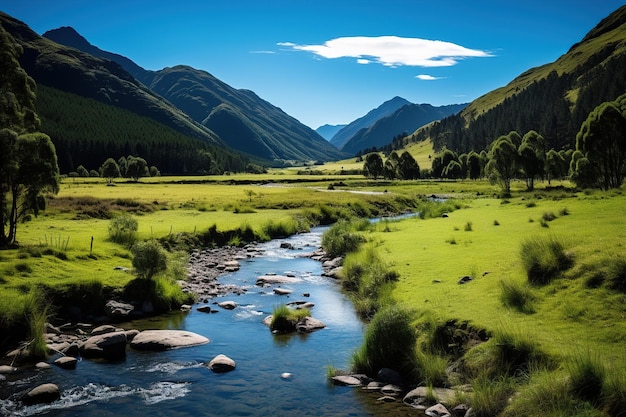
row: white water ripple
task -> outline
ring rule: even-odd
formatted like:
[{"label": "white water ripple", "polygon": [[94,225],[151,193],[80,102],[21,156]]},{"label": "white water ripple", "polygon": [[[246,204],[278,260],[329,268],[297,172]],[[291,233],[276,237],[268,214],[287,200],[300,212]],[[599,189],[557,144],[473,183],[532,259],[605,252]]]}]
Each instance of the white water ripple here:
[{"label": "white water ripple", "polygon": [[136,395],[143,399],[144,403],[150,405],[186,396],[190,391],[189,382],[174,382],[162,381],[151,384],[148,388],[134,388],[126,385],[112,386],[90,383],[84,386],[70,388],[63,391],[60,399],[52,403],[29,406],[23,406],[15,400],[9,399],[0,401],[0,415],[7,416],[26,417],[54,410],[60,410],[69,409],[94,402],[106,402],[116,398],[126,397]]}]

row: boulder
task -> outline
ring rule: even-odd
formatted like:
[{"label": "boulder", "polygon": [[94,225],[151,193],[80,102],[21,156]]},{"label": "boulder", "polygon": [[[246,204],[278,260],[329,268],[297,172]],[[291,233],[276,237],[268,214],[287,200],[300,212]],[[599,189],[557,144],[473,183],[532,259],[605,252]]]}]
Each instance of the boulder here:
[{"label": "boulder", "polygon": [[116,327],[112,325],[102,325],[95,328],[91,331],[91,335],[98,335],[107,333],[111,333],[117,331]]},{"label": "boulder", "polygon": [[335,385],[352,386],[361,386],[362,384],[361,379],[351,375],[338,375],[340,376],[336,376],[332,377],[332,380]]},{"label": "boulder", "polygon": [[207,305],[203,305],[199,307],[196,310],[200,312],[207,313],[211,313],[211,307]]},{"label": "boulder", "polygon": [[32,405],[46,403],[50,403],[59,399],[60,397],[60,391],[58,386],[54,384],[50,383],[46,383],[38,386],[33,389],[27,393],[21,398],[21,402],[26,405]]},{"label": "boulder", "polygon": [[131,342],[139,333],[139,331],[135,329],[130,329],[132,330],[127,330],[123,332],[126,334],[127,342]]},{"label": "boulder", "polygon": [[18,368],[12,366],[6,365],[0,365],[0,374],[9,374],[14,373],[18,371]]},{"label": "boulder", "polygon": [[391,384],[386,384],[388,385],[383,386],[380,391],[384,394],[388,396],[398,396],[403,393],[403,389],[399,385]]},{"label": "boulder", "polygon": [[223,373],[231,371],[235,369],[236,365],[235,361],[227,356],[222,354],[219,354],[208,363],[208,368],[212,370],[213,372],[218,373]]},{"label": "boulder", "polygon": [[236,308],[237,306],[237,304],[233,301],[226,301],[216,304],[220,307],[227,310],[232,310]]},{"label": "boulder", "polygon": [[257,277],[256,285],[261,286],[271,284],[286,284],[298,282],[301,280],[295,277],[291,277],[284,275],[265,275]]},{"label": "boulder", "polygon": [[134,310],[134,306],[130,304],[120,302],[113,300],[109,300],[105,305],[104,310],[106,315],[111,318],[118,319],[127,318]]},{"label": "boulder", "polygon": [[35,368],[38,370],[50,369],[51,367],[51,365],[45,362],[38,362],[37,364],[36,362]]},{"label": "boulder", "polygon": [[120,359],[125,357],[126,351],[127,336],[125,332],[112,332],[93,336],[89,338],[81,344],[80,349],[81,356],[88,358]]},{"label": "boulder", "polygon": [[288,295],[292,293],[293,291],[288,289],[280,288],[274,288],[273,291],[275,294],[280,295]]},{"label": "boulder", "polygon": [[77,358],[70,356],[64,356],[57,359],[53,362],[53,364],[63,369],[75,369],[78,361]]},{"label": "boulder", "polygon": [[298,321],[296,325],[296,331],[303,333],[308,333],[327,327],[324,323],[317,319],[307,316]]},{"label": "boulder", "polygon": [[141,332],[134,338],[130,344],[131,348],[144,351],[161,351],[179,348],[195,346],[205,344],[211,342],[208,338],[192,332],[180,330],[146,330]]},{"label": "boulder", "polygon": [[398,372],[389,368],[383,368],[378,371],[376,378],[378,380],[389,384],[402,385],[403,382],[402,377]]},{"label": "boulder", "polygon": [[440,388],[429,388],[431,387],[420,386],[410,391],[404,396],[403,401],[405,403],[412,406],[423,405],[433,394],[440,403],[449,404],[453,402],[456,395],[456,391],[452,389]]},{"label": "boulder", "polygon": [[450,413],[445,406],[439,403],[435,405],[428,408],[425,412],[426,415],[430,417],[451,417]]}]

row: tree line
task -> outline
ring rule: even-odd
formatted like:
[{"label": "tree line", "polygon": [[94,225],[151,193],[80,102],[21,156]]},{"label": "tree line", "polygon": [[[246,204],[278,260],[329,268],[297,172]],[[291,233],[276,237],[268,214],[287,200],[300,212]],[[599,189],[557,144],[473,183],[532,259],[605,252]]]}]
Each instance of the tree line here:
[{"label": "tree line", "polygon": [[[473,151],[459,154],[445,147],[431,158],[431,172],[421,172],[422,176],[450,179],[475,179],[487,177],[491,182],[500,186],[504,196],[510,195],[511,181],[515,179],[524,179],[528,191],[534,190],[535,181],[539,179],[549,181],[569,177],[578,187],[608,189],[621,187],[626,173],[626,93],[615,100],[603,103],[590,112],[580,127],[576,137],[575,148],[569,150],[549,148],[549,144],[544,137],[534,130],[530,130],[522,136],[514,130],[493,140],[485,149],[479,152]],[[405,152],[400,159],[393,150],[385,163],[379,153],[371,153],[366,156],[364,166],[364,174],[375,179],[379,177],[404,179],[402,162],[409,153]],[[418,166],[416,179],[420,176]]]}]

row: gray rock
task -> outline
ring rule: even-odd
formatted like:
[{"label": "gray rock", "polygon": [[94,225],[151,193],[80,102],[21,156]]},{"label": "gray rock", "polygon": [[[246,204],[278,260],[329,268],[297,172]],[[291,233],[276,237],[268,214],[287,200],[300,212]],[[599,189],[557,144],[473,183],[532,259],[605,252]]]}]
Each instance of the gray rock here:
[{"label": "gray rock", "polygon": [[386,396],[381,397],[377,399],[377,401],[382,402],[392,402],[396,401],[396,399],[395,397],[386,395]]},{"label": "gray rock", "polygon": [[381,393],[382,393],[389,396],[398,396],[402,394],[403,390],[399,385],[391,384],[387,384],[381,388]]},{"label": "gray rock", "polygon": [[138,350],[157,351],[161,351],[179,348],[195,346],[205,344],[211,342],[208,338],[192,332],[180,330],[146,330],[141,332],[134,338],[130,344],[131,348]]},{"label": "gray rock", "polygon": [[30,405],[48,403],[54,402],[60,398],[60,391],[58,386],[54,384],[50,383],[46,383],[38,386],[33,389],[27,393],[21,398],[21,402],[26,405]]},{"label": "gray rock", "polygon": [[399,372],[396,371],[389,368],[383,368],[378,371],[376,378],[378,380],[389,384],[402,385],[403,382],[402,377]]},{"label": "gray rock", "polygon": [[126,334],[127,342],[131,342],[139,333],[139,331],[135,329],[130,329],[132,330],[127,330],[123,332]]},{"label": "gray rock", "polygon": [[288,289],[280,288],[274,288],[273,291],[275,294],[280,295],[288,295],[292,293],[293,291]]},{"label": "gray rock", "polygon": [[340,376],[336,376],[332,377],[332,380],[335,385],[352,386],[361,386],[362,384],[361,380],[358,378],[354,376],[350,375],[338,375]]},{"label": "gray rock", "polygon": [[51,365],[45,362],[38,362],[35,366],[35,368],[39,370],[50,369],[51,367]]},{"label": "gray rock", "polygon": [[134,306],[130,304],[120,302],[113,300],[109,300],[105,305],[104,310],[106,315],[112,318],[118,319],[121,318],[127,318],[134,310]]},{"label": "gray rock", "polygon": [[78,361],[77,358],[70,356],[64,356],[57,359],[53,362],[53,364],[63,369],[75,369]]},{"label": "gray rock", "polygon": [[196,310],[200,312],[207,313],[211,313],[212,310],[210,306],[206,305],[199,306]]},{"label": "gray rock", "polygon": [[293,283],[301,281],[301,279],[294,277],[289,277],[285,275],[265,275],[257,277],[256,285],[261,286],[271,284],[286,284]]},{"label": "gray rock", "polygon": [[116,327],[112,325],[102,325],[95,328],[91,331],[91,335],[98,335],[107,333],[111,333],[117,331]]},{"label": "gray rock", "polygon": [[79,348],[79,344],[77,343],[71,343],[67,348],[62,351],[63,354],[67,356],[71,356],[75,357],[79,355],[80,353]]},{"label": "gray rock", "polygon": [[18,368],[13,367],[8,365],[0,365],[0,374],[9,374],[14,373],[18,371]]},{"label": "gray rock", "polygon": [[433,388],[421,386],[410,391],[404,396],[403,400],[405,403],[414,407],[418,405],[423,405],[427,399],[434,395],[439,403],[449,404],[453,402],[456,395],[456,391],[452,389],[440,388]]},{"label": "gray rock", "polygon": [[233,301],[224,301],[217,304],[220,307],[227,310],[232,310],[236,308],[237,306],[237,304]]},{"label": "gray rock", "polygon": [[426,415],[430,417],[451,417],[450,413],[445,406],[439,403],[435,405],[428,408],[425,412]]},{"label": "gray rock", "polygon": [[81,344],[80,349],[81,356],[88,358],[120,359],[125,357],[126,351],[127,336],[125,332],[112,332],[93,336],[89,338]]},{"label": "gray rock", "polygon": [[317,319],[307,316],[298,321],[296,325],[296,331],[303,333],[308,333],[325,328],[326,326],[324,323]]},{"label": "gray rock", "polygon": [[232,371],[236,368],[236,364],[234,360],[222,354],[219,354],[208,363],[208,368],[212,370],[213,372],[218,373],[223,373]]}]

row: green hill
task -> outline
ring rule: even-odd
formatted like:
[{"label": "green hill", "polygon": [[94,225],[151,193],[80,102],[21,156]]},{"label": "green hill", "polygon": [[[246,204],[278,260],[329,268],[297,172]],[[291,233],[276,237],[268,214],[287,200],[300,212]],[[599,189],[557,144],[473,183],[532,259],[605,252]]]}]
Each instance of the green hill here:
[{"label": "green hill", "polygon": [[488,93],[469,104],[459,115],[449,117],[428,127],[418,130],[412,137],[418,141],[430,136],[437,151],[444,146],[458,152],[479,151],[488,147],[494,139],[513,130],[523,133],[534,129],[545,138],[547,148],[566,149],[573,147],[578,130],[590,111],[603,102],[613,100],[626,91],[626,6],[622,6],[602,21],[568,51],[554,62],[524,72],[505,86]]}]

